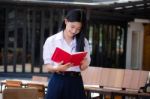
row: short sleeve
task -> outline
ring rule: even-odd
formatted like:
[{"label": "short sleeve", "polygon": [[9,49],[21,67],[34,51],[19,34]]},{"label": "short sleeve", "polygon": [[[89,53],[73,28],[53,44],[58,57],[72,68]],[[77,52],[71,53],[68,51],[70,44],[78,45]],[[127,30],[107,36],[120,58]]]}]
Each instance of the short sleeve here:
[{"label": "short sleeve", "polygon": [[90,48],[88,40],[85,38],[85,45],[84,50],[88,52],[88,55],[87,53],[86,57],[88,60],[90,65],[91,60],[90,55]]},{"label": "short sleeve", "polygon": [[53,61],[51,59],[53,51],[53,46],[52,48],[53,45],[51,44],[53,44],[51,39],[49,37],[45,42],[43,46],[43,56],[44,64],[53,64]]}]

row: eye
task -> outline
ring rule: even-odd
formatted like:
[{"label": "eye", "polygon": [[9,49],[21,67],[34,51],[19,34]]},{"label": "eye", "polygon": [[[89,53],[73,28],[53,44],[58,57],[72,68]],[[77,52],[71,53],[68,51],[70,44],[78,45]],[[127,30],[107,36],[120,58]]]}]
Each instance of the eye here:
[{"label": "eye", "polygon": [[77,31],[80,31],[82,29],[77,29]]},{"label": "eye", "polygon": [[71,26],[71,28],[76,28],[73,26]]}]

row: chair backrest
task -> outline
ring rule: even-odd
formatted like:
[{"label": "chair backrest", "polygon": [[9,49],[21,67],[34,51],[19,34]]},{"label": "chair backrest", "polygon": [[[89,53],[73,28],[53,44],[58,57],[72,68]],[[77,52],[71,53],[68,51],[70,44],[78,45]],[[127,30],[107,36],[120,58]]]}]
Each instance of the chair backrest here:
[{"label": "chair backrest", "polygon": [[47,82],[48,81],[48,77],[41,76],[37,76],[36,75],[32,76],[32,81],[41,81],[39,82],[43,81],[41,82]]},{"label": "chair backrest", "polygon": [[146,84],[148,78],[149,72],[150,71],[138,70],[121,69],[110,68],[94,67],[88,67],[88,69],[85,69],[87,70],[80,72],[82,73],[82,77],[83,79],[84,85],[99,85],[101,87],[106,88],[117,89],[122,90],[120,89],[132,90],[137,91]]},{"label": "chair backrest", "polygon": [[2,99],[38,99],[38,94],[37,96],[38,92],[37,89],[33,88],[6,88],[8,89],[4,89],[3,92],[2,98],[3,97]]},{"label": "chair backrest", "polygon": [[111,88],[115,88],[122,89],[122,84],[124,76],[124,69],[120,69],[106,68],[102,68],[101,76],[100,85],[101,86]]},{"label": "chair backrest", "polygon": [[129,89],[134,90],[139,90],[139,88],[144,86],[146,83],[148,75],[148,71],[136,70],[130,70],[126,69],[125,72],[124,79],[122,87],[126,89],[127,89],[131,90]]},{"label": "chair backrest", "polygon": [[97,67],[88,67],[86,70],[81,72],[84,84],[87,85],[99,85],[99,83],[101,79],[101,69],[103,68]]},{"label": "chair backrest", "polygon": [[145,86],[145,83],[146,85],[148,78],[149,80],[149,74],[150,72],[148,71],[146,71],[142,70],[140,74],[140,77],[138,86],[141,87]]},{"label": "chair backrest", "polygon": [[5,88],[6,86],[6,88],[15,87],[22,87],[22,82],[17,80],[6,80]]},{"label": "chair backrest", "polygon": [[39,98],[43,98],[44,99],[45,95],[45,86],[42,84],[31,83],[27,83],[27,88],[36,88],[38,91],[38,96]]}]

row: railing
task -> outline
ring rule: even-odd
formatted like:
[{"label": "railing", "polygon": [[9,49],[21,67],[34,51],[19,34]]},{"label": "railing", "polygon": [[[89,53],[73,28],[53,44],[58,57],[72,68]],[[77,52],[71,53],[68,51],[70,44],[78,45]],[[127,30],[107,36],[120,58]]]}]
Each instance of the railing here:
[{"label": "railing", "polygon": [[[35,73],[40,74],[47,74],[43,68],[43,61],[42,57],[43,45],[47,37],[57,33],[62,20],[66,13],[69,9],[66,5],[59,7],[60,6],[55,7],[50,5],[43,6],[43,3],[40,7],[40,4],[36,5],[25,5],[25,2],[23,5],[15,3],[11,4],[0,4],[0,73],[7,74],[7,75],[12,74],[20,75],[21,74],[31,74]],[[126,21],[112,18],[111,14],[106,16],[101,16],[102,13],[98,11],[93,9],[89,10],[88,7],[84,6],[84,9],[87,13],[88,29],[86,34],[90,44],[91,52],[91,56],[92,60],[91,65],[107,67],[121,68],[125,68],[126,43],[126,30],[127,26]],[[81,6],[72,7],[75,8],[82,8],[82,4]]]}]

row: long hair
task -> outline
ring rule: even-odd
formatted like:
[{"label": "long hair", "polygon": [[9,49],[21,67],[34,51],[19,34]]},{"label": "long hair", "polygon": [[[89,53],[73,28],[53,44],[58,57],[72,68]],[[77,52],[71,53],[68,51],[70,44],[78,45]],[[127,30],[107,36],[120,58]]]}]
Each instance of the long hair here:
[{"label": "long hair", "polygon": [[[76,49],[77,53],[79,51],[84,51],[84,49],[85,43],[84,43],[86,28],[86,15],[84,11],[80,9],[77,9],[69,11],[65,18],[66,19],[70,22],[81,22],[82,26],[80,32],[79,33],[75,35],[76,39]],[[61,27],[61,30],[64,30],[66,27],[64,20]]]}]

